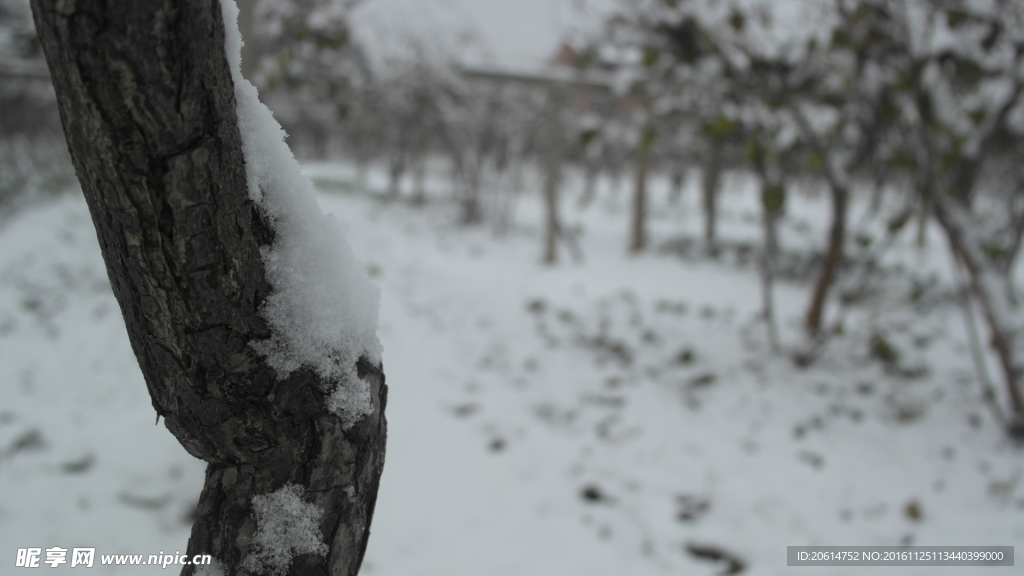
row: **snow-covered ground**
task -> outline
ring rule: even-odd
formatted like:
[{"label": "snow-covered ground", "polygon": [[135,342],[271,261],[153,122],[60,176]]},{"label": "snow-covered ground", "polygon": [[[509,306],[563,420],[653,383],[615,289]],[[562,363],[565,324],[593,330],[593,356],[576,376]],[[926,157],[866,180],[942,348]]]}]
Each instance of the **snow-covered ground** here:
[{"label": "snow-covered ground", "polygon": [[[635,258],[625,254],[625,191],[617,199],[607,187],[589,210],[578,211],[572,189],[564,204],[566,220],[578,233],[583,261],[540,266],[539,201],[529,193],[519,199],[514,225],[502,236],[489,227],[455,227],[455,209],[440,198],[420,208],[362,193],[344,165],[314,165],[307,170],[321,186],[321,205],[342,221],[352,247],[382,288],[380,335],[389,390],[387,460],[363,574],[374,576],[715,574],[724,566],[688,554],[687,545],[712,545],[744,559],[746,575],[933,574],[936,568],[787,568],[786,545],[1011,545],[1024,543],[1024,452],[1008,443],[981,401],[959,311],[952,300],[948,258],[936,230],[925,252],[914,249],[909,231],[884,253],[875,291],[863,304],[830,305],[830,325],[842,325],[816,362],[805,369],[770,351],[759,319],[760,289],[750,247],[760,237],[752,188],[734,176],[723,204],[723,253],[710,259],[700,249],[696,191],[691,185],[680,207],[665,207],[663,183],[654,186],[653,250]],[[204,466],[186,453],[156,419],[104,272],[87,210],[76,194],[25,210],[0,228],[0,574],[14,573],[18,547],[95,547],[98,554],[158,554],[184,550]],[[809,249],[824,242],[824,202],[794,195],[782,238],[798,273]],[[796,350],[810,281],[783,280],[777,291],[784,347]],[[96,567],[88,573],[158,574],[161,567]],[[1013,574],[1020,568],[954,568],[949,574]],[[853,253],[878,246],[881,231],[865,230]]]}]

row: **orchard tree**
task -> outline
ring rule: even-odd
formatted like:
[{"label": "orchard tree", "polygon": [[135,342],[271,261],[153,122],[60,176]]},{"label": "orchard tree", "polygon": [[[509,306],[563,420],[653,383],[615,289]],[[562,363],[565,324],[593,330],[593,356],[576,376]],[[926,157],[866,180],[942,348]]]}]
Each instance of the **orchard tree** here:
[{"label": "orchard tree", "polygon": [[1003,373],[1007,411],[1000,417],[1009,433],[1024,439],[1024,303],[1012,276],[1024,235],[1024,175],[1018,159],[1024,148],[1024,7],[1014,2],[996,1],[969,3],[939,2],[932,4],[906,5],[896,2],[879,3],[892,13],[902,32],[902,58],[893,61],[902,80],[897,93],[906,150],[915,175],[916,186],[943,229],[955,258],[967,277],[989,328],[992,344]]},{"label": "orchard tree", "polygon": [[[384,456],[386,389],[376,341],[376,292],[345,248],[336,224],[318,212],[309,181],[302,181],[279,131],[238,71],[240,40],[234,24],[234,2],[214,0],[170,0],[65,3],[54,0],[32,0],[33,14],[54,84],[67,142],[97,233],[108,274],[157,414],[189,453],[209,463],[187,554],[211,554],[218,562],[207,574],[356,575],[364,554]],[[197,566],[185,566],[183,574],[194,574]]]}]

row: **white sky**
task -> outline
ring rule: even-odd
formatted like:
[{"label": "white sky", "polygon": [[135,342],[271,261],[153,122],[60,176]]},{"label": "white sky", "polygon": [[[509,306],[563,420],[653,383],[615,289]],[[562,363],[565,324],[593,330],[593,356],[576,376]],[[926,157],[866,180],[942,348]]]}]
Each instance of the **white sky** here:
[{"label": "white sky", "polygon": [[368,0],[355,11],[354,25],[355,32],[377,58],[409,45],[406,39],[411,35],[424,49],[458,53],[460,61],[477,63],[536,64],[550,57],[566,35],[599,25],[602,16],[616,0]]}]

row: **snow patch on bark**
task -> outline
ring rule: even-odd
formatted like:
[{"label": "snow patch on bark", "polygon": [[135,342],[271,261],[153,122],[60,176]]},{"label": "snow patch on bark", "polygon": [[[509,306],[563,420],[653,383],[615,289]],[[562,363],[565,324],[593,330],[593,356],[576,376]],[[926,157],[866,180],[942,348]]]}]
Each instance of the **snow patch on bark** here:
[{"label": "snow patch on bark", "polygon": [[325,380],[335,384],[328,401],[328,409],[341,418],[346,429],[373,411],[369,387],[357,376],[356,363],[362,355],[379,364],[382,350],[376,333],[380,291],[354,256],[335,217],[320,212],[312,182],[306,177],[285,142],[286,134],[259,98],[256,88],[240,74],[242,38],[237,26],[238,8],[233,0],[222,0],[226,37],[226,52],[235,89],[237,116],[241,134],[249,196],[264,210],[276,235],[272,245],[261,247],[261,254],[273,293],[266,299],[261,311],[273,330],[270,339],[250,343],[283,378],[300,368],[310,368]]},{"label": "snow patch on bark", "polygon": [[294,557],[302,554],[327,555],[328,547],[324,542],[319,526],[323,511],[312,503],[304,502],[305,488],[295,484],[289,484],[270,494],[253,497],[252,504],[257,527],[250,550],[240,565],[245,570],[258,573],[286,574]]}]

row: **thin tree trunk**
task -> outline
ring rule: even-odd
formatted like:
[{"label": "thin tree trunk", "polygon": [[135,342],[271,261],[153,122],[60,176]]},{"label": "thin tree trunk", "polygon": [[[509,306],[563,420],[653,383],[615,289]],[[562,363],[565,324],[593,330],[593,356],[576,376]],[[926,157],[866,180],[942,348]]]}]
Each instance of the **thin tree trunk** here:
[{"label": "thin tree trunk", "polygon": [[386,195],[389,200],[399,199],[401,193],[401,185],[406,168],[406,159],[404,154],[401,150],[392,151],[389,164],[389,172],[388,187]]},{"label": "thin tree trunk", "polygon": [[681,201],[685,180],[686,170],[682,162],[677,160],[672,169],[670,187],[668,198],[669,205],[674,206],[678,206]]},{"label": "thin tree trunk", "polygon": [[428,155],[421,152],[416,159],[413,168],[413,184],[412,203],[417,206],[421,206],[426,203],[426,175],[427,171]]},{"label": "thin tree trunk", "polygon": [[545,169],[543,190],[544,196],[545,216],[543,264],[554,265],[557,261],[557,241],[561,231],[561,225],[558,210],[559,206],[558,197],[559,176],[557,164],[549,160]]},{"label": "thin tree trunk", "polygon": [[647,125],[642,132],[636,155],[636,176],[632,207],[629,252],[638,253],[645,249],[647,241],[646,223],[647,205],[647,181],[649,160],[654,137],[653,126]]},{"label": "thin tree trunk", "polygon": [[559,189],[561,185],[563,156],[565,150],[563,118],[563,95],[558,87],[549,90],[545,118],[545,128],[542,154],[544,206],[545,210],[544,242],[542,262],[550,266],[557,262],[557,244],[559,237],[563,232],[559,212]]},{"label": "thin tree trunk", "polygon": [[600,164],[598,158],[592,158],[588,155],[584,161],[584,183],[583,190],[578,203],[579,208],[583,209],[588,207],[592,202],[596,195],[597,185],[600,172]]},{"label": "thin tree trunk", "polygon": [[484,159],[479,155],[472,155],[473,157],[466,160],[460,164],[459,177],[461,181],[461,196],[460,200],[461,212],[461,222],[465,225],[474,225],[479,223],[484,219],[480,201],[480,190],[482,181]]},{"label": "thin tree trunk", "polygon": [[762,181],[762,191],[764,244],[761,267],[763,311],[769,345],[774,352],[778,352],[780,349],[773,294],[775,272],[778,250],[778,221],[782,205],[775,206],[770,196],[771,192],[771,183],[767,181]]},{"label": "thin tree trunk", "polygon": [[918,249],[924,249],[927,245],[927,227],[931,213],[930,206],[929,193],[927,189],[924,189],[919,192],[919,203],[917,218],[917,226],[916,245]]},{"label": "thin tree trunk", "polygon": [[968,275],[965,271],[961,257],[951,249],[950,253],[956,285],[957,299],[963,318],[969,346],[979,385],[982,391],[982,399],[990,409],[996,421],[1002,426],[1006,426],[1007,422],[999,403],[995,387],[986,367],[986,361],[982,341],[975,323],[973,308],[971,302],[972,286]]},{"label": "thin tree trunk", "polygon": [[845,239],[845,232],[848,195],[848,191],[839,184],[833,183],[830,187],[833,213],[828,245],[821,271],[814,289],[805,322],[805,326],[810,335],[816,337],[820,335],[825,304],[829,293],[833,285],[836,273],[843,256],[843,246]]},{"label": "thin tree trunk", "polygon": [[717,195],[720,182],[722,145],[716,141],[710,144],[709,156],[703,167],[702,182],[702,190],[703,206],[705,217],[705,239],[708,250],[713,252],[717,247],[717,234],[716,230],[717,218]]},{"label": "thin tree trunk", "polygon": [[[317,526],[327,546],[326,554],[297,556],[286,573],[293,575],[356,575],[364,553],[384,456],[386,391],[382,368],[363,359],[357,363],[358,376],[369,383],[374,411],[348,430],[326,405],[329,384],[305,368],[283,380],[248,343],[271,336],[259,307],[270,292],[259,247],[272,243],[274,234],[260,208],[249,198],[232,80],[226,56],[224,23],[219,0],[155,0],[113,3],[31,0],[36,26],[51,70],[68,146],[95,226],[108,274],[157,414],[189,453],[210,463],[187,554],[211,554],[232,574],[245,574],[239,563],[253,552],[253,499],[292,484],[300,486],[305,500],[322,511]],[[183,574],[192,575],[194,566],[185,566]]]},{"label": "thin tree trunk", "polygon": [[933,196],[932,200],[937,219],[944,230],[953,252],[961,259],[969,274],[972,286],[989,327],[992,345],[999,359],[1003,374],[1006,393],[1010,403],[1010,417],[1007,427],[1010,434],[1024,439],[1024,334],[1021,329],[1024,312],[1013,291],[1011,279],[990,263],[976,234],[972,229],[965,210],[956,206],[954,200]]},{"label": "thin tree trunk", "polygon": [[868,212],[870,216],[877,216],[880,212],[884,202],[885,190],[885,179],[883,174],[876,174],[873,180],[873,187],[870,200]]}]

